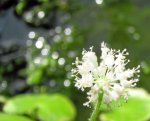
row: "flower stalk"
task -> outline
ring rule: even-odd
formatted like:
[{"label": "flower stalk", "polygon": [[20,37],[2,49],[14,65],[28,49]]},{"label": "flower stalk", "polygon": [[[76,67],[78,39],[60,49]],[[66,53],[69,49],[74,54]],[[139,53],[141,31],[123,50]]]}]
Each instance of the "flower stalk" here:
[{"label": "flower stalk", "polygon": [[93,111],[89,120],[90,121],[97,121],[98,119],[98,118],[100,111],[100,107],[102,102],[103,94],[99,93],[98,98]]}]

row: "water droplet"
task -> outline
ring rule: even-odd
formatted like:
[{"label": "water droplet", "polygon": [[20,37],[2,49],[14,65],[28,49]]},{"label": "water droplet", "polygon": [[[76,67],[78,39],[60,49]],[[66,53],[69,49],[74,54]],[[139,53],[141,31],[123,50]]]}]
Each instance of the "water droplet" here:
[{"label": "water droplet", "polygon": [[58,63],[60,65],[64,65],[65,61],[65,59],[63,58],[59,58]]},{"label": "water droplet", "polygon": [[55,52],[52,53],[52,58],[54,59],[58,59],[59,55],[59,53],[55,51]]},{"label": "water droplet", "polygon": [[39,11],[38,13],[38,17],[41,19],[45,17],[45,12],[43,11]]},{"label": "water droplet", "polygon": [[35,38],[36,35],[34,31],[30,31],[32,32],[29,32],[28,37],[31,39]]},{"label": "water droplet", "polygon": [[41,54],[44,55],[48,55],[49,49],[45,48],[41,50]]},{"label": "water droplet", "polygon": [[53,39],[55,43],[56,41],[57,43],[60,42],[61,38],[60,35],[55,35]]},{"label": "water droplet", "polygon": [[94,1],[98,4],[102,4],[103,2],[103,0],[96,0]]},{"label": "water droplet", "polygon": [[61,33],[62,29],[60,26],[58,26],[55,28],[55,32],[58,34]]},{"label": "water droplet", "polygon": [[39,49],[41,49],[43,46],[44,41],[44,37],[39,37],[35,44],[35,46]]},{"label": "water droplet", "polygon": [[65,28],[64,32],[66,35],[70,35],[72,31],[71,28],[67,27],[69,28]]},{"label": "water droplet", "polygon": [[129,27],[128,27],[127,31],[130,33],[134,33],[135,32],[135,28],[131,26]]},{"label": "water droplet", "polygon": [[133,36],[133,37],[135,40],[139,40],[140,39],[140,35],[137,33],[136,32]]},{"label": "water droplet", "polygon": [[24,15],[24,17],[27,22],[31,22],[33,18],[33,13],[31,12],[26,12]]},{"label": "water droplet", "polygon": [[40,64],[42,60],[41,57],[36,57],[34,60],[35,65],[36,64]]},{"label": "water droplet", "polygon": [[67,87],[69,87],[71,83],[70,84],[70,80],[65,80],[64,82],[64,86]]}]

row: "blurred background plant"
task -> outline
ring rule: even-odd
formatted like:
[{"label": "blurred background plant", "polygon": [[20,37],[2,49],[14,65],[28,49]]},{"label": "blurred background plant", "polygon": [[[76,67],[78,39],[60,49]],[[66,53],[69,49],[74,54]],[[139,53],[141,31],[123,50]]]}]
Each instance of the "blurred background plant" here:
[{"label": "blurred background plant", "polygon": [[[149,45],[150,41],[150,36],[149,32],[150,24],[150,1],[146,0],[141,1],[139,0],[89,0],[85,1],[75,0],[0,0],[0,94],[1,92],[0,101],[0,121],[24,121],[86,121],[90,114],[91,109],[81,106],[86,99],[85,95],[74,87],[74,83],[71,77],[71,72],[72,64],[77,56],[81,56],[82,48],[88,48],[93,45],[98,55],[100,52],[100,43],[105,40],[109,45],[111,47],[118,49],[122,49],[127,48],[130,54],[129,57],[131,60],[130,66],[141,64],[141,77],[138,86],[141,87],[150,92],[150,49]],[[125,107],[133,107],[132,102],[144,104],[139,107],[140,108],[150,107],[146,105],[150,104],[150,98],[149,96],[143,99],[135,101],[134,99]],[[125,121],[120,119],[115,119],[118,112],[113,112],[111,115],[103,114],[102,121],[110,121],[109,117],[115,121]],[[145,121],[150,118],[150,112],[148,109],[146,113],[142,115]],[[128,118],[132,121],[137,121],[136,117]],[[132,112],[133,115],[135,110],[134,109],[127,112]]]}]

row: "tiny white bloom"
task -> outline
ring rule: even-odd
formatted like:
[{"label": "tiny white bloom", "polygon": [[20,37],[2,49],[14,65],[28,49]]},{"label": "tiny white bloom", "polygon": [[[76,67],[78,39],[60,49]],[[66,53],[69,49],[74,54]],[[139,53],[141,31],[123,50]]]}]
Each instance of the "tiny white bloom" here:
[{"label": "tiny white bloom", "polygon": [[77,57],[75,62],[76,63],[74,63],[76,67],[72,70],[74,78],[75,76],[76,83],[75,81],[75,86],[83,91],[87,88],[89,91],[88,90],[87,95],[88,101],[83,105],[88,106],[90,106],[90,104],[96,102],[97,98],[100,93],[103,93],[103,102],[107,104],[111,103],[112,101],[116,101],[123,96],[126,101],[128,98],[128,88],[130,88],[134,87],[139,80],[138,80],[140,69],[139,71],[140,66],[130,69],[126,69],[126,67],[125,67],[130,61],[126,59],[126,55],[130,55],[129,54],[125,48],[123,51],[118,50],[118,51],[108,48],[104,42],[102,42],[101,47],[102,54],[101,55],[100,60],[100,64],[97,60],[97,57],[95,53],[94,51],[93,53],[93,47],[90,48],[90,51],[83,50],[82,54],[83,56],[81,62]]},{"label": "tiny white bloom", "polygon": [[88,74],[86,75],[82,75],[82,77],[78,80],[77,78],[77,81],[75,85],[76,87],[81,88],[81,90],[85,91],[84,90],[84,88],[89,87],[91,87],[93,83],[93,79],[94,80],[92,76],[92,74]]}]

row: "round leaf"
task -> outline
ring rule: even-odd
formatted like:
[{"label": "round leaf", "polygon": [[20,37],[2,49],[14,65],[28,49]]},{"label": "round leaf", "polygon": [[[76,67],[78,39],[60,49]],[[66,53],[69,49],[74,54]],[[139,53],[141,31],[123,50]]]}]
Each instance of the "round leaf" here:
[{"label": "round leaf", "polygon": [[3,113],[0,113],[0,121],[11,121],[9,120],[14,121],[33,121],[31,120],[30,119],[23,116],[11,115]]},{"label": "round leaf", "polygon": [[102,113],[100,117],[102,121],[148,121],[146,120],[150,119],[150,95],[147,94],[140,90],[135,90],[133,94],[135,95],[130,96],[128,101],[120,107],[113,109],[109,112]]},{"label": "round leaf", "polygon": [[13,98],[6,103],[4,107],[4,111],[7,113],[16,114],[27,114],[33,116],[37,116],[36,118],[41,120],[42,121],[71,121],[74,119],[75,115],[75,110],[74,106],[71,102],[70,100],[63,96],[58,94],[51,95],[45,94],[38,95],[34,94],[27,94],[25,95],[20,95]]}]

